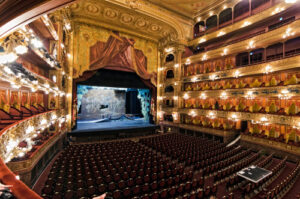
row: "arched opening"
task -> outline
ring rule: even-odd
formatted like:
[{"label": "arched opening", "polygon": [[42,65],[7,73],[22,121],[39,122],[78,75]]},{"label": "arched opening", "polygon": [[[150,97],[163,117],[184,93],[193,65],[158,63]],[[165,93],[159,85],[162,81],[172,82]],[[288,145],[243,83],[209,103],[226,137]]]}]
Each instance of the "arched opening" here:
[{"label": "arched opening", "polygon": [[280,59],[283,57],[283,43],[278,43],[271,45],[267,47],[266,52],[266,57],[267,61],[271,60]]},{"label": "arched opening", "polygon": [[220,13],[219,18],[219,24],[220,26],[224,26],[230,22],[232,21],[232,9],[230,8],[228,8],[224,10]]},{"label": "arched opening", "polygon": [[300,53],[300,37],[299,37],[292,39],[288,40],[285,44],[285,56],[292,56],[296,55]]},{"label": "arched opening", "polygon": [[242,52],[244,53],[239,53],[236,57],[236,66],[244,66],[249,64],[249,56],[248,52]]},{"label": "arched opening", "polygon": [[261,49],[257,49],[250,52],[250,64],[254,64],[259,63],[263,61],[264,61],[264,48],[259,48]]},{"label": "arched opening", "polygon": [[166,56],[166,60],[164,61],[169,62],[174,61],[174,57],[175,58],[173,54],[169,54]]},{"label": "arched opening", "polygon": [[217,15],[216,15],[209,17],[206,21],[206,28],[207,30],[217,27],[218,22],[218,18]]},{"label": "arched opening", "polygon": [[174,74],[173,70],[168,70],[166,76],[167,80],[168,79],[174,78]]},{"label": "arched opening", "polygon": [[249,11],[249,0],[242,0],[242,1],[235,5],[234,10],[234,18],[235,20],[239,20],[247,16],[247,14]]},{"label": "arched opening", "polygon": [[201,33],[205,31],[205,22],[203,21],[201,21],[197,23],[194,25],[194,36],[195,38],[201,35]]},{"label": "arched opening", "polygon": [[171,85],[167,86],[165,89],[165,93],[170,93],[174,92],[174,87]]}]

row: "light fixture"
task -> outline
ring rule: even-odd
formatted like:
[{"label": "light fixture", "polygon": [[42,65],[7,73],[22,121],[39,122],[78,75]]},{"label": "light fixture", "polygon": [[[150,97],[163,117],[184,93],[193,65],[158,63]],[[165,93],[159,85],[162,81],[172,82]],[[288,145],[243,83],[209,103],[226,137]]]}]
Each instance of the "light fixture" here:
[{"label": "light fixture", "polygon": [[196,82],[198,78],[197,77],[193,77],[191,80],[192,82]]},{"label": "light fixture", "polygon": [[289,27],[289,29],[288,27],[284,35],[282,36],[283,38],[284,39],[288,37],[292,36],[296,33],[291,31],[293,30]]},{"label": "light fixture", "polygon": [[215,119],[216,117],[215,113],[211,111],[210,111],[207,117],[211,119]]},{"label": "light fixture", "polygon": [[236,114],[232,114],[230,118],[229,119],[236,122],[237,120],[238,122],[238,118]]},{"label": "light fixture", "polygon": [[16,175],[16,179],[19,180],[20,180],[20,176],[18,175]]},{"label": "light fixture", "polygon": [[217,76],[215,75],[217,74],[213,74],[208,77],[213,81],[215,80]]},{"label": "light fixture", "polygon": [[211,16],[214,14],[213,11],[210,11],[209,14]]},{"label": "light fixture", "polygon": [[255,41],[251,40],[248,45],[247,48],[247,49],[251,49],[255,48],[254,42]]},{"label": "light fixture", "polygon": [[284,10],[286,8],[282,7],[278,7],[270,14],[274,15]]},{"label": "light fixture", "polygon": [[197,17],[197,22],[200,22],[201,21],[201,17]]},{"label": "light fixture", "polygon": [[222,31],[220,31],[217,36],[218,37],[225,35],[226,33]]},{"label": "light fixture", "polygon": [[227,5],[225,5],[224,4],[223,9],[227,9]]},{"label": "light fixture", "polygon": [[174,101],[175,100],[178,100],[178,96],[173,96]]},{"label": "light fixture", "polygon": [[247,21],[245,21],[242,26],[243,27],[245,27],[251,25],[251,22]]},{"label": "light fixture", "polygon": [[265,68],[265,73],[267,74],[271,72],[272,72],[272,67],[269,65],[268,64]]},{"label": "light fixture", "polygon": [[8,74],[13,74],[12,70],[8,67],[6,66],[2,69]]},{"label": "light fixture", "polygon": [[43,44],[39,39],[35,38],[34,38],[31,40],[31,44],[34,45],[35,48],[39,48],[43,47]]},{"label": "light fixture", "polygon": [[185,100],[189,99],[189,96],[186,92],[183,97]]},{"label": "light fixture", "polygon": [[204,99],[204,101],[207,97],[205,93],[201,93],[200,98],[200,99]]},{"label": "light fixture", "polygon": [[253,91],[248,91],[245,96],[246,99],[254,99]]},{"label": "light fixture", "polygon": [[67,55],[68,58],[71,58],[71,54],[69,52]]},{"label": "light fixture", "polygon": [[193,110],[189,112],[189,115],[193,117],[197,116],[197,113]]},{"label": "light fixture", "polygon": [[57,80],[56,75],[52,75],[54,76],[52,78],[55,83]]},{"label": "light fixture", "polygon": [[0,64],[5,64],[10,63],[15,61],[18,57],[15,53],[11,52],[12,53],[4,53],[0,54]]},{"label": "light fixture", "polygon": [[285,3],[294,3],[298,0],[285,0]]},{"label": "light fixture", "polygon": [[207,54],[204,54],[202,57],[202,61],[206,61],[208,59]]},{"label": "light fixture", "polygon": [[228,97],[226,92],[224,91],[223,91],[220,96],[221,99],[227,99]]},{"label": "light fixture", "polygon": [[199,40],[199,44],[202,43],[206,42],[206,39],[204,38],[202,38]]},{"label": "light fixture", "polygon": [[175,64],[174,67],[177,68],[179,67],[179,64]]},{"label": "light fixture", "polygon": [[284,99],[285,100],[290,98],[289,93],[289,91],[284,89],[285,90],[282,90],[280,94],[277,96],[281,99]]},{"label": "light fixture", "polygon": [[15,47],[15,50],[16,54],[20,54],[18,55],[24,54],[28,52],[28,48],[27,47],[22,45],[17,45],[19,46]]},{"label": "light fixture", "polygon": [[237,78],[240,76],[240,72],[237,70],[236,72],[235,70],[234,77]]},{"label": "light fixture", "polygon": [[266,117],[262,117],[260,120],[260,123],[263,125],[269,125],[268,120]]},{"label": "light fixture", "polygon": [[71,24],[70,23],[66,23],[65,26],[67,30],[71,30]]},{"label": "light fixture", "polygon": [[158,96],[158,100],[163,100],[163,97],[162,96]]},{"label": "light fixture", "polygon": [[170,47],[169,48],[165,48],[165,52],[168,53],[172,52],[174,49],[175,48]]},{"label": "light fixture", "polygon": [[224,56],[227,55],[228,51],[228,49],[226,47],[223,51],[224,52],[220,55]]},{"label": "light fixture", "polygon": [[61,43],[60,47],[61,45],[61,48],[64,48],[65,47],[63,43]]},{"label": "light fixture", "polygon": [[187,65],[191,64],[191,62],[190,58],[188,58],[185,63],[185,65]]}]

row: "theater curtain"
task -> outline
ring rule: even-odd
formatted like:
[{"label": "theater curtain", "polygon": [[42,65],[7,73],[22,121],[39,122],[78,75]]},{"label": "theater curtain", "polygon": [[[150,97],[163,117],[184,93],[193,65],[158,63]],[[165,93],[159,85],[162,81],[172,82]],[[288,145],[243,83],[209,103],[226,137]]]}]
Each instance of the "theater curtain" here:
[{"label": "theater curtain", "polygon": [[156,85],[156,73],[148,73],[147,68],[147,59],[143,52],[134,48],[135,41],[124,37],[120,37],[117,33],[112,33],[107,42],[106,43],[102,42],[98,42],[90,48],[90,67],[89,67],[91,71],[96,70],[103,68],[113,68],[117,70],[125,70],[134,72],[138,75],[145,80],[150,80],[153,85]]}]

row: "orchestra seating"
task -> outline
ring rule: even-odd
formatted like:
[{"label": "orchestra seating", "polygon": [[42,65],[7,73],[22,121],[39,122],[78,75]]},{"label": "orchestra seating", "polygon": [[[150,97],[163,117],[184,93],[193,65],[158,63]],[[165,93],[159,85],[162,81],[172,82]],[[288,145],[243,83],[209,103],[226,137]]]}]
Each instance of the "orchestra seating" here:
[{"label": "orchestra seating", "polygon": [[[274,154],[266,154],[262,151],[258,151],[235,144],[228,147],[224,144],[207,138],[191,136],[173,133],[141,139],[137,142],[127,140],[94,144],[84,144],[68,146],[55,161],[52,167],[41,193],[43,198],[56,199],[64,198],[68,199],[91,198],[98,196],[106,192],[115,199],[122,198],[141,198],[145,199],[172,198],[208,198],[212,197],[221,198],[274,198],[274,194],[283,197],[286,195],[295,197],[300,194],[298,188],[300,164],[289,162],[287,158],[281,159]],[[255,184],[238,177],[236,173],[249,165],[255,165],[272,171],[272,175]]]}]

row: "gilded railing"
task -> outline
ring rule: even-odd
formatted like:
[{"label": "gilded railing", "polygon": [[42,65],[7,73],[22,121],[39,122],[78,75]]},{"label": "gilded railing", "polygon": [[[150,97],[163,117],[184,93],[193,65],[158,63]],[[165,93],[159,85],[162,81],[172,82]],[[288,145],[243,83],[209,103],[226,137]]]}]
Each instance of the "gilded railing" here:
[{"label": "gilded railing", "polygon": [[[27,152],[31,150],[32,146],[32,138],[36,137],[39,133],[48,128],[52,125],[58,122],[59,126],[66,121],[65,115],[62,111],[58,110],[53,110],[33,116],[17,122],[3,129],[0,133],[0,156],[7,164],[12,158],[20,156]],[[19,143],[26,140],[28,144],[27,148],[22,148],[18,147]]]}]

